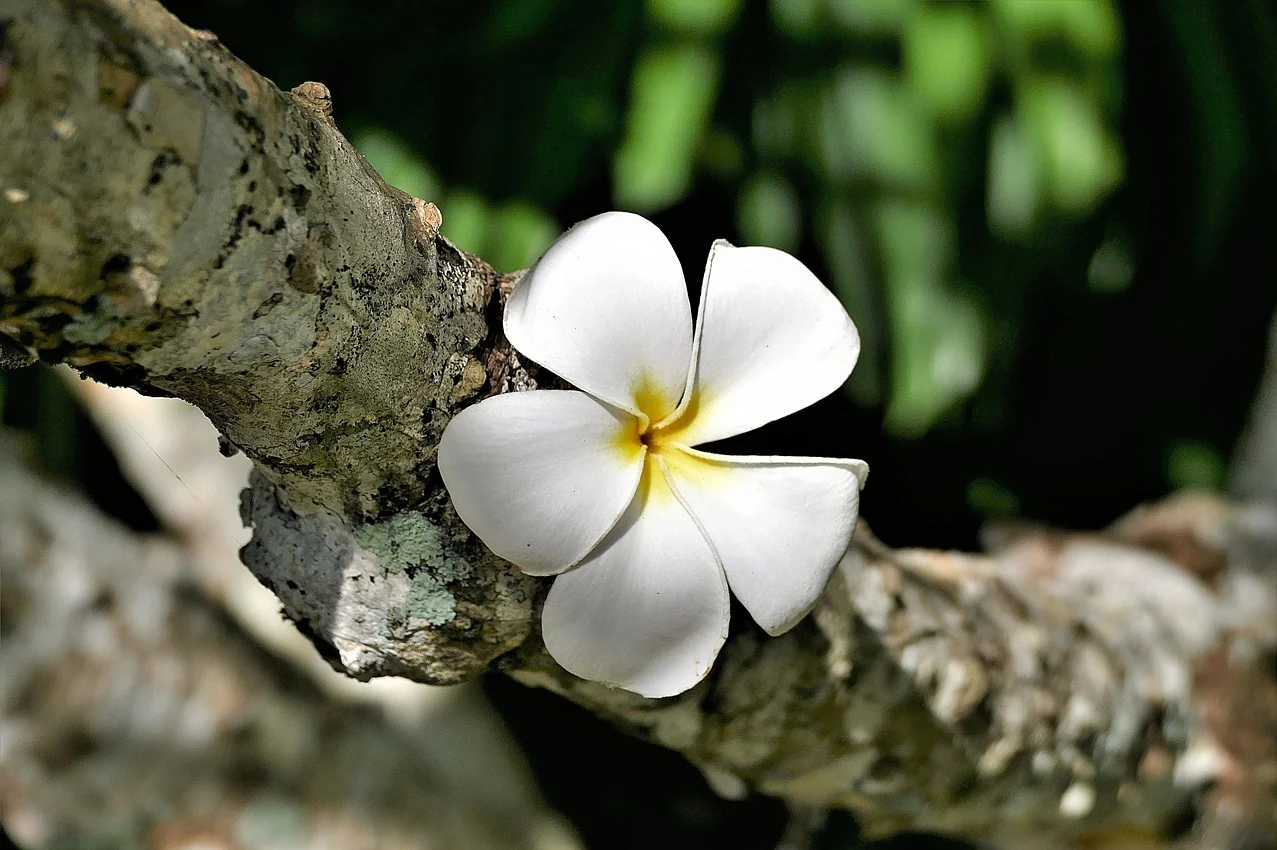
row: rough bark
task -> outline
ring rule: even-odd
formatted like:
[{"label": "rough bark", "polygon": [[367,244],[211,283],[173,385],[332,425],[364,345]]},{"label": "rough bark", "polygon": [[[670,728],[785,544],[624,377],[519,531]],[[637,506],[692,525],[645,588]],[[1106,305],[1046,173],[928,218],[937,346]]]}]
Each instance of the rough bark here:
[{"label": "rough bark", "polygon": [[[438,210],[387,186],[334,128],[313,84],[286,94],[239,62],[210,34],[191,31],[153,2],[4,0],[5,66],[0,97],[0,336],[46,362],[67,362],[94,379],[192,401],[262,470],[245,511],[260,531],[245,559],[285,603],[291,616],[343,667],[358,677],[399,674],[441,684],[471,677],[528,635],[534,584],[488,555],[449,512],[433,471],[434,447],[451,411],[489,381],[484,363],[503,362],[487,320],[499,294],[495,272],[438,237]],[[404,536],[441,555],[430,567],[390,570],[355,538],[394,546]]]},{"label": "rough bark", "polygon": [[262,648],[190,583],[195,571],[185,551],[163,536],[137,536],[101,515],[93,506],[24,470],[0,430],[0,607],[4,621],[4,663],[0,667],[0,726],[5,744],[0,760],[0,815],[9,834],[25,848],[297,848],[366,850],[415,847],[568,850],[578,845],[565,827],[531,794],[509,794],[506,782],[472,776],[492,766],[482,755],[465,764],[468,753],[452,753],[462,765],[440,764],[439,729],[392,722],[366,704],[338,699]]},{"label": "rough bark", "polygon": [[335,130],[323,88],[311,83],[285,94],[239,62],[208,34],[190,31],[149,0],[2,0],[7,36],[0,86],[0,331],[10,353],[72,364],[90,377],[191,400],[257,465],[242,511],[256,529],[243,559],[334,666],[360,678],[394,673],[437,684],[470,678],[493,663],[522,681],[548,687],[694,760],[724,794],[756,789],[809,805],[850,807],[873,833],[925,829],[1017,845],[1160,846],[1183,838],[1203,846],[1269,846],[1277,833],[1277,687],[1272,674],[1277,523],[1271,512],[1200,499],[1178,500],[1132,516],[1101,536],[1026,529],[1002,532],[989,556],[887,549],[863,529],[813,616],[784,638],[768,639],[740,622],[709,680],[681,697],[653,702],[572,678],[546,657],[534,627],[544,587],[492,556],[457,522],[432,467],[437,438],[452,411],[485,394],[535,387],[539,378],[500,339],[499,306],[511,282],[438,236],[438,210],[385,186]]}]

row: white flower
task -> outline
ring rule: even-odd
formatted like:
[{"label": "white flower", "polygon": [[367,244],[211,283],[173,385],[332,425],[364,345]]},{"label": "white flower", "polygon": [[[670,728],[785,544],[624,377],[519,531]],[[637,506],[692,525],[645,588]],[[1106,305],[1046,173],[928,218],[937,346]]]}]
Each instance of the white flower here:
[{"label": "white flower", "polygon": [[694,446],[740,434],[808,406],[841,386],[860,352],[857,330],[837,300],[800,261],[778,250],[716,242],[710,251],[694,335],[682,269],[668,241],[654,225],[637,215],[612,211],[582,222],[560,238],[525,276],[505,306],[504,329],[514,348],[582,390],[499,394],[459,413],[446,428],[439,447],[438,466],[459,515],[488,547],[532,576],[557,575],[543,610],[543,640],[554,659],[571,673],[655,698],[690,689],[707,674],[728,633],[729,588],[764,630],[776,636],[794,626],[813,606],[850,541],[867,466],[860,460],[776,457],[730,457],[695,450]]}]

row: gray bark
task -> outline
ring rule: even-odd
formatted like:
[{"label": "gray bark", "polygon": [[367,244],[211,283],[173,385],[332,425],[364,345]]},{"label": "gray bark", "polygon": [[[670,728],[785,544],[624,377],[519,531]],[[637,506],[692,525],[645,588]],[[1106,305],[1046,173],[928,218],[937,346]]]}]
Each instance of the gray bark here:
[{"label": "gray bark", "polygon": [[15,443],[0,429],[0,606],[4,619],[4,654],[0,669],[0,788],[0,815],[10,836],[26,848],[238,847],[244,850],[421,847],[467,850],[571,850],[578,845],[564,825],[533,794],[509,792],[510,781],[494,781],[483,772],[500,763],[480,747],[449,753],[437,744],[442,734],[464,735],[464,727],[436,712],[431,718],[448,731],[391,720],[368,705],[335,698],[294,667],[266,651],[197,589],[187,552],[165,537],[133,535],[82,499],[36,476],[14,455]]},{"label": "gray bark", "polygon": [[434,446],[452,412],[484,395],[538,386],[544,376],[518,359],[500,335],[499,308],[512,282],[438,236],[439,211],[386,186],[334,128],[323,88],[311,82],[285,94],[238,61],[209,34],[191,31],[150,0],[1,0],[11,58],[0,91],[0,327],[9,363],[22,356],[71,364],[90,377],[192,401],[257,465],[242,510],[256,530],[244,560],[333,666],[359,678],[394,674],[432,683],[461,682],[494,665],[524,682],[547,687],[696,762],[724,794],[755,789],[809,806],[851,808],[873,834],[921,828],[1016,846],[1163,846],[1184,838],[1204,847],[1273,840],[1277,777],[1277,684],[1272,675],[1277,520],[1270,511],[1189,497],[1136,513],[1102,535],[1074,535],[1029,528],[1001,532],[990,556],[886,548],[863,527],[813,616],[778,640],[746,628],[731,638],[709,679],[683,696],[655,702],[573,678],[552,663],[535,628],[547,583],[526,578],[485,550],[457,520],[434,470]]}]

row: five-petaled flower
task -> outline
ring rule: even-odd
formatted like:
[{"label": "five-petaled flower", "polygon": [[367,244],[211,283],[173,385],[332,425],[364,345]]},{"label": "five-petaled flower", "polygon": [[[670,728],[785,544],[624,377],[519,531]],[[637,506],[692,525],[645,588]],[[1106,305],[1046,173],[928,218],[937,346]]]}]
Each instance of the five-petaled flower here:
[{"label": "five-petaled flower", "polygon": [[800,261],[779,250],[716,242],[709,253],[695,331],[682,270],[669,242],[655,226],[638,215],[614,212],[590,218],[562,236],[524,277],[505,306],[504,330],[514,348],[582,391],[539,390],[493,396],[457,414],[439,443],[438,466],[459,515],[491,550],[533,576],[557,575],[544,606],[542,632],[548,652],[569,672],[656,698],[686,691],[706,676],[727,635],[731,591],[768,634],[783,634],[811,609],[849,543],[868,466],[856,459],[723,456],[693,448],[752,430],[808,406],[841,386],[860,352],[857,330],[837,300]]}]

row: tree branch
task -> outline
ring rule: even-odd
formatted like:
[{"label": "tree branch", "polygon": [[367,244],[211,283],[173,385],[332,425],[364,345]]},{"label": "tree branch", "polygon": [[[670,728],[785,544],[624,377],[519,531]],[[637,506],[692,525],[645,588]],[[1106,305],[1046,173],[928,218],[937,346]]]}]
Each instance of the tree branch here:
[{"label": "tree branch", "polygon": [[[131,534],[76,496],[34,476],[15,455],[12,437],[0,429],[0,607],[4,614],[5,663],[0,671],[0,716],[6,748],[0,759],[1,812],[7,832],[25,847],[298,847],[570,848],[577,844],[543,803],[519,783],[531,780],[500,754],[501,741],[470,748],[457,768],[439,743],[467,732],[437,709],[424,724],[390,721],[367,704],[333,697],[296,668],[269,653],[191,585],[197,569],[171,539]],[[466,722],[483,726],[483,715],[466,699]]]},{"label": "tree branch", "polygon": [[550,688],[694,760],[725,794],[754,788],[811,805],[850,807],[871,830],[926,829],[1017,844],[1099,841],[1166,843],[1185,822],[1200,842],[1277,834],[1270,816],[1277,796],[1277,686],[1270,671],[1277,522],[1271,515],[1206,500],[1177,501],[1129,518],[1106,535],[1081,537],[1031,529],[1005,535],[990,557],[887,549],[862,529],[814,616],[782,639],[768,639],[740,622],[710,679],[678,699],[651,701],[575,679],[552,664],[534,628],[545,587],[489,554],[456,519],[433,469],[435,445],[451,413],[482,395],[538,386],[539,375],[521,363],[499,334],[499,307],[512,282],[438,236],[438,211],[385,185],[331,125],[326,90],[312,83],[285,94],[235,59],[212,36],[186,28],[149,0],[4,0],[9,63],[0,93],[0,334],[14,352],[74,365],[92,378],[191,400],[257,465],[242,511],[256,530],[243,558],[333,665],[359,678],[393,674],[441,684],[473,677],[493,663],[525,682]]},{"label": "tree branch", "polygon": [[[189,30],[154,2],[6,0],[9,68],[0,129],[0,334],[46,362],[67,362],[96,379],[196,403],[260,469],[246,511],[259,532],[245,560],[282,599],[291,617],[345,669],[361,678],[395,673],[441,684],[472,677],[529,634],[534,584],[487,553],[451,513],[433,470],[435,446],[452,409],[488,385],[519,379],[512,355],[498,346],[488,318],[498,299],[497,274],[438,237],[439,211],[386,185],[330,123],[314,84],[286,94],[239,62],[212,35]],[[381,576],[377,553],[361,552],[354,538],[385,539],[383,522],[411,505],[396,527],[447,554],[445,574]]]}]

